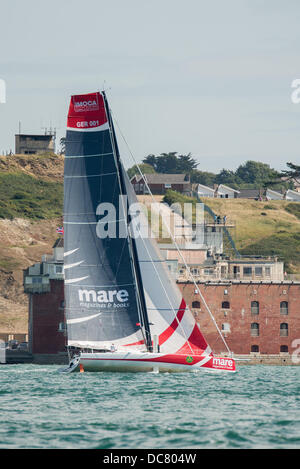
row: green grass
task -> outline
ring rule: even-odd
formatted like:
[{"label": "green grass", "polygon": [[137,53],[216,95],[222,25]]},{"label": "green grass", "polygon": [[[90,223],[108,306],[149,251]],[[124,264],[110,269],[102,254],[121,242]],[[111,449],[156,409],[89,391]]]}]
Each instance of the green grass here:
[{"label": "green grass", "polygon": [[[216,215],[227,216],[227,225],[234,225],[228,228],[240,254],[245,255],[278,256],[279,260],[285,261],[285,270],[289,273],[295,273],[300,272],[300,203],[292,203],[285,201],[269,201],[268,203],[244,199],[216,199],[204,198],[200,201],[206,204],[213,210]],[[173,191],[168,191],[165,200],[169,203],[176,203],[193,202],[196,200],[181,195]],[[225,251],[230,255],[230,247],[224,238],[224,243]]]},{"label": "green grass", "polygon": [[300,218],[300,204],[299,202],[297,203],[289,203],[285,208],[286,211],[292,214],[298,218],[299,220]]},{"label": "green grass", "polygon": [[63,184],[58,182],[52,182],[46,181],[21,173],[0,173],[0,218],[4,219],[23,218],[27,218],[36,220],[41,219],[51,219],[62,215],[63,199]]},{"label": "green grass", "polygon": [[216,213],[222,216],[226,214],[228,218],[235,226],[232,234],[234,238],[237,248],[242,255],[261,255],[265,256],[276,255],[285,262],[285,268],[288,273],[295,273],[300,272],[300,204],[283,201],[270,201],[266,203],[244,199],[203,199]]},{"label": "green grass", "polygon": [[266,256],[271,255],[278,256],[279,260],[284,260],[286,267],[286,271],[289,273],[295,273],[299,271],[300,261],[300,233],[285,231],[280,231],[271,236],[259,240],[251,244],[240,250],[241,255],[259,255]]}]

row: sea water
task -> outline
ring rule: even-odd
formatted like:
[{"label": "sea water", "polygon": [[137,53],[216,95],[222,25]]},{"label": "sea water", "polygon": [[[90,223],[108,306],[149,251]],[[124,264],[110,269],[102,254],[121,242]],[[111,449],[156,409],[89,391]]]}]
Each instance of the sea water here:
[{"label": "sea water", "polygon": [[300,448],[300,367],[258,366],[239,366],[237,374],[182,373],[174,374],[134,373],[75,373],[66,375],[57,373],[58,366],[20,365],[1,365],[0,370],[0,448],[68,448],[103,449],[124,448],[131,449],[142,448],[146,449],[223,448]]}]

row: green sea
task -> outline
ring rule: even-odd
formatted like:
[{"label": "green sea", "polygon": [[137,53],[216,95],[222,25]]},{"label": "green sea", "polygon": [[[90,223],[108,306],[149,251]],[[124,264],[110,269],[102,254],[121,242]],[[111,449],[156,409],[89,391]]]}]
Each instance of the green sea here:
[{"label": "green sea", "polygon": [[0,436],[0,448],[17,449],[25,448],[80,449],[129,449],[240,448],[287,448],[300,448],[300,367],[259,366],[239,366],[237,374],[180,373],[176,374],[131,373],[78,373],[65,375],[57,373],[57,366],[19,365],[1,365],[0,370],[0,401],[1,405]]}]

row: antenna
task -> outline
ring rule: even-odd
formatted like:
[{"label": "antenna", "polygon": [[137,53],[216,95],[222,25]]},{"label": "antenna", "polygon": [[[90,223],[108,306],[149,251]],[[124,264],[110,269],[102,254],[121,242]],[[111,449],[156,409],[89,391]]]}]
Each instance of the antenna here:
[{"label": "antenna", "polygon": [[45,135],[48,135],[53,137],[53,150],[55,154],[56,141],[57,133],[57,129],[60,129],[60,127],[53,127],[52,129],[52,121],[50,121],[50,126],[48,131],[48,127],[40,127],[45,131]]}]

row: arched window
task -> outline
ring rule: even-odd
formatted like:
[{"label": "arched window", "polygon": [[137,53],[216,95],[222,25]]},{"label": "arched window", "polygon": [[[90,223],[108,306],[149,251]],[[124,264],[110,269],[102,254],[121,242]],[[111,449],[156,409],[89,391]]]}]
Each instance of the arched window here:
[{"label": "arched window", "polygon": [[252,345],[251,348],[251,352],[255,353],[259,353],[259,346],[257,345]]},{"label": "arched window", "polygon": [[257,301],[252,301],[251,304],[251,313],[257,315],[259,314],[259,302]]},{"label": "arched window", "polygon": [[259,324],[257,323],[252,323],[251,326],[251,336],[259,336]]},{"label": "arched window", "polygon": [[288,315],[288,302],[284,301],[280,303],[280,314],[283,315]]},{"label": "arched window", "polygon": [[283,353],[288,353],[289,349],[288,351],[288,346],[286,345],[281,345],[280,348],[280,352]]},{"label": "arched window", "polygon": [[230,303],[228,301],[224,301],[223,303],[222,301],[222,309],[230,309]]},{"label": "arched window", "polygon": [[193,301],[192,304],[192,308],[196,308],[199,309],[201,306],[199,301]]},{"label": "arched window", "polygon": [[287,337],[288,335],[288,324],[286,323],[281,323],[280,326],[280,336],[283,337]]}]

